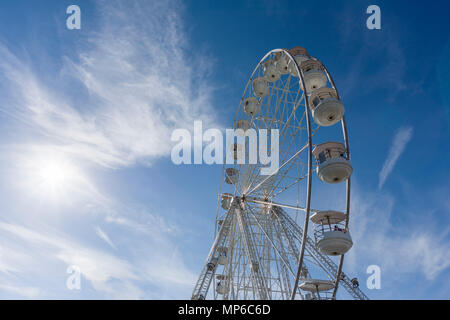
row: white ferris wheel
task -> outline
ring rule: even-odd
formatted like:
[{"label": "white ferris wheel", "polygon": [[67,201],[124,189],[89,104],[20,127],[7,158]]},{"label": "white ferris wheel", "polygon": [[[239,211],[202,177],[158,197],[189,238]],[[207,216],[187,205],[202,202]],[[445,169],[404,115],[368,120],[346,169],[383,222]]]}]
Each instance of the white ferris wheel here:
[{"label": "white ferris wheel", "polygon": [[[325,66],[300,46],[289,49],[276,49],[267,53],[256,66],[246,86],[234,119],[233,129],[253,129],[279,130],[279,169],[267,175],[260,174],[265,165],[260,164],[238,163],[223,165],[216,217],[215,239],[193,291],[191,299],[222,299],[226,300],[249,299],[335,299],[339,287],[343,287],[354,299],[369,299],[360,289],[356,278],[350,278],[342,270],[345,255],[353,244],[349,228],[350,206],[350,179],[353,169],[350,163],[349,143],[343,105],[332,78]],[[327,196],[324,192],[333,192],[333,188],[340,188],[342,192],[332,193],[342,195],[343,208],[325,208],[324,203]],[[232,155],[236,160],[250,151],[244,139],[244,144],[236,143],[231,146]],[[329,185],[317,195],[319,184]]]}]

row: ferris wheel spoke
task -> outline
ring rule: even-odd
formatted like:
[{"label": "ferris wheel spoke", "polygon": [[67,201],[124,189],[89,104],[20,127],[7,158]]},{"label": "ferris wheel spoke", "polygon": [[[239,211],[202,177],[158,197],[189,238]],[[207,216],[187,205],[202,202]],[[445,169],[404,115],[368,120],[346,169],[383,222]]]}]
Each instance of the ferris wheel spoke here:
[{"label": "ferris wheel spoke", "polygon": [[[295,186],[296,183],[302,180],[307,176],[305,175],[301,177],[297,179],[298,180],[288,186],[287,188],[283,188],[282,191],[283,192],[290,188],[290,187]],[[301,162],[296,165],[302,165],[306,166],[306,163],[302,162]],[[285,171],[285,175],[283,177],[288,173],[291,168],[291,166],[288,168],[290,169]],[[312,134],[313,137],[317,131],[319,127],[317,127],[315,131]],[[285,154],[283,160],[284,161],[288,153],[289,152],[285,152]],[[275,190],[278,185],[278,183],[276,187],[275,186],[272,192],[272,194],[274,190]],[[280,179],[279,183],[283,180],[281,179]],[[277,195],[279,194],[275,194],[274,197]]]},{"label": "ferris wheel spoke", "polygon": [[[251,202],[269,207],[274,207],[272,206],[278,207],[300,211],[304,211],[307,209],[304,207],[294,206],[292,205],[284,204],[277,202],[269,201],[265,201],[255,197],[250,196],[246,196],[245,199],[246,202]],[[318,212],[321,210],[314,209],[310,209],[311,212]]]},{"label": "ferris wheel spoke", "polygon": [[[303,115],[299,122],[298,126],[295,126],[295,131],[291,134],[289,134],[289,129],[293,128],[289,126],[285,127],[285,130],[283,130],[281,135],[280,136],[280,140],[281,142],[279,147],[281,151],[280,152],[280,158],[282,159],[281,163],[283,163],[286,159],[289,154],[289,151],[295,140],[295,138],[298,132],[303,129],[301,125],[305,116],[304,112]],[[288,135],[291,137],[289,147],[285,150],[284,146]]]},{"label": "ferris wheel spoke", "polygon": [[[296,130],[289,136],[291,136],[290,143],[289,145],[281,156],[280,158],[282,159],[281,162],[282,163],[284,162],[289,154],[289,152],[294,144],[295,138],[301,127],[296,127]],[[285,140],[285,136],[280,146],[281,151],[282,150],[285,149],[284,146]]]},{"label": "ferris wheel spoke", "polygon": [[[292,167],[298,160],[298,157],[291,161],[288,167],[281,171],[280,169],[279,171],[274,182],[274,186],[273,187],[271,191],[270,189],[270,194],[274,194],[273,193],[278,187],[282,181],[286,178]],[[300,181],[304,179],[304,177],[299,177],[294,180]],[[278,180],[278,181],[275,185],[275,181]]]},{"label": "ferris wheel spoke", "polygon": [[302,103],[304,100],[304,96],[303,94],[298,102],[297,101],[298,96],[294,101],[293,105],[293,109],[289,116],[288,117],[282,129],[281,127],[280,133],[282,133],[288,127],[291,120],[294,116],[296,111],[297,111],[298,107],[302,105]]},{"label": "ferris wheel spoke", "polygon": [[275,188],[273,189],[271,195],[274,199],[275,198],[284,192],[293,187],[297,185],[300,181],[304,180],[307,176],[306,175],[302,177],[296,179],[288,185],[282,188],[281,189],[281,190],[275,193],[273,192],[277,189]]},{"label": "ferris wheel spoke", "polygon": [[250,190],[247,194],[251,194],[251,193],[259,188],[262,184],[280,171],[283,167],[287,165],[294,159],[300,155],[308,146],[308,144],[306,144],[298,151],[288,160],[281,165],[277,172],[273,173],[269,175],[265,178],[257,185]]},{"label": "ferris wheel spoke", "polygon": [[[281,90],[282,92],[281,97],[278,98],[275,107],[273,114],[273,116],[269,127],[272,128],[277,115],[277,114],[284,97],[283,112],[286,107],[287,103],[288,89],[290,82],[290,76],[285,85],[280,78],[280,82],[283,86],[283,88],[274,86],[275,90],[279,91]],[[282,119],[282,116],[279,118]]]}]

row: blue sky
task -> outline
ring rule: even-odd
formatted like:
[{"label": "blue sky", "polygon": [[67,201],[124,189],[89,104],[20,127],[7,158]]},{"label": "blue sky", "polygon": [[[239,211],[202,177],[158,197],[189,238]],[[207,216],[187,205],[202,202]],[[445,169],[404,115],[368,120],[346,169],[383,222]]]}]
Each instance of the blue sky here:
[{"label": "blue sky", "polygon": [[[0,298],[98,298],[189,299],[195,281],[212,243],[220,169],[218,165],[174,165],[170,159],[170,133],[177,128],[192,128],[194,120],[202,119],[205,127],[230,127],[246,82],[257,62],[271,49],[303,46],[327,66],[334,78],[346,109],[354,171],[352,178],[352,209],[350,226],[355,245],[346,257],[344,270],[365,283],[367,266],[374,264],[381,266],[381,290],[363,290],[373,299],[445,299],[450,297],[450,176],[449,163],[450,87],[450,49],[447,2],[376,1],[195,1],[182,2],[122,1],[25,1],[3,1],[0,5],[0,259]],[[43,166],[55,162],[65,167],[65,180],[55,186],[42,181]],[[82,30],[67,30],[65,9],[71,4],[80,5],[82,15]],[[365,9],[373,3],[381,7],[381,30],[367,30]],[[81,290],[67,290],[67,268],[77,264],[82,271]],[[342,203],[337,197],[325,200],[331,204]]]}]

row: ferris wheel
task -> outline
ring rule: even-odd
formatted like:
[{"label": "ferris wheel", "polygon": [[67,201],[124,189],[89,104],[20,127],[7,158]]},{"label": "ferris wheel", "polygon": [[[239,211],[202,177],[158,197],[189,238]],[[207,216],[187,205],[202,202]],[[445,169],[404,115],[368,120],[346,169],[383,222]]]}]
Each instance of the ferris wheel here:
[{"label": "ferris wheel", "polygon": [[[236,163],[223,165],[216,217],[215,239],[193,291],[191,299],[301,299],[305,300],[326,299],[335,299],[340,285],[355,299],[369,299],[360,289],[356,278],[351,279],[342,271],[344,256],[353,245],[349,228],[350,206],[350,177],[353,171],[351,164],[347,128],[344,116],[345,110],[332,78],[325,66],[300,46],[289,49],[276,49],[267,53],[257,65],[248,81],[236,112],[233,128],[245,130],[252,129],[278,133],[278,151],[274,147],[274,141],[270,142],[271,153],[278,152],[278,170],[263,174],[266,165],[260,163],[250,163],[244,159],[251,151],[243,138],[243,143],[233,143],[227,148]],[[341,195],[343,207],[327,207],[327,192]]]}]

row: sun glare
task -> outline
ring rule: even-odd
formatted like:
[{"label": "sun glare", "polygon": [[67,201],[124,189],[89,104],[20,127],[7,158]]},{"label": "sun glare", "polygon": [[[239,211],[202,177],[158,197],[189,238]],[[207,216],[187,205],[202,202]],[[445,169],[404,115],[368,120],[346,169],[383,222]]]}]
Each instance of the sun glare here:
[{"label": "sun glare", "polygon": [[32,190],[32,193],[43,199],[58,201],[71,198],[76,193],[80,191],[86,183],[81,171],[64,155],[56,152],[39,152],[27,157],[24,174],[24,179],[27,185],[27,188]]},{"label": "sun glare", "polygon": [[36,173],[39,180],[41,186],[53,192],[57,192],[58,189],[64,189],[73,179],[76,175],[75,170],[67,163],[59,160],[51,159],[47,160],[49,161],[44,161],[39,165],[40,169]]}]

